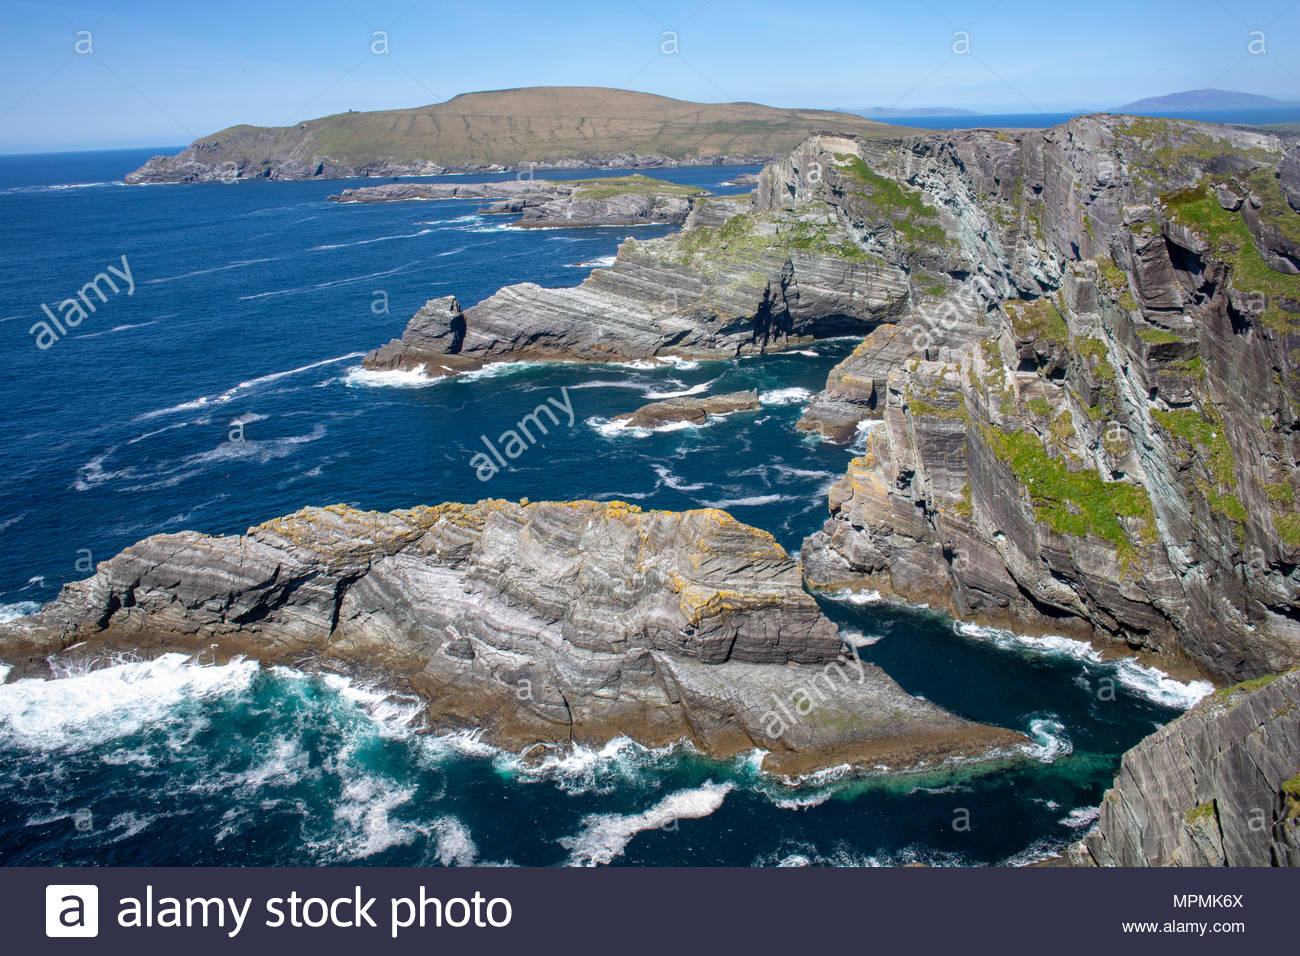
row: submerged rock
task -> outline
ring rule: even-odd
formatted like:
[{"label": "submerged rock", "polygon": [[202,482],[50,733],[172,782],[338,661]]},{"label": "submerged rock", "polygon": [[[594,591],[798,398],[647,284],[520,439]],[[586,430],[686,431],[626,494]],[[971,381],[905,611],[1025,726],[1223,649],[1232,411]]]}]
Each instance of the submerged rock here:
[{"label": "submerged rock", "polygon": [[858,760],[904,768],[922,761],[981,756],[1023,741],[1019,734],[969,722],[904,692],[885,673],[846,652],[835,628],[801,586],[798,567],[771,536],[716,510],[650,513],[622,503],[574,502],[520,503],[490,500],[373,514],[339,506],[312,508],[256,526],[237,538],[188,533],[155,535],[101,564],[93,578],[70,584],[38,614],[0,626],[0,657],[16,666],[13,676],[49,673],[47,659],[79,644],[74,653],[93,655],[115,650],[149,653],[176,648],[246,654],[261,661],[324,670],[360,671],[423,697],[434,729],[483,728],[495,742],[518,748],[537,743],[600,743],[622,734],[653,746],[684,738],[718,757],[766,749],[768,768],[791,773]]},{"label": "submerged rock", "polygon": [[1274,678],[1263,678],[1218,692],[1125,753],[1114,787],[1104,797],[1096,830],[1068,851],[1067,860],[1075,864],[1114,866],[1300,866],[1300,674],[1299,670]]},{"label": "submerged rock", "polygon": [[611,421],[630,427],[645,428],[654,428],[669,424],[684,422],[703,424],[711,416],[723,416],[742,411],[755,410],[761,407],[758,392],[753,390],[709,396],[683,397],[668,399],[648,404],[632,413],[616,416]]}]

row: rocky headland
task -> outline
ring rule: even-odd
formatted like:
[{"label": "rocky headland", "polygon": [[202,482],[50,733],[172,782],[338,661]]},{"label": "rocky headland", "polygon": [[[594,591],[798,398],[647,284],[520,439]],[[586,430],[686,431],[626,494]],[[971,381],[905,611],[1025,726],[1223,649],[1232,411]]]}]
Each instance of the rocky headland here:
[{"label": "rocky headland", "polygon": [[1064,862],[1089,866],[1300,866],[1300,673],[1298,669],[1282,676],[1261,678],[1217,692],[1125,754],[1115,785],[1103,798],[1097,829],[1067,852]]},{"label": "rocky headland", "polygon": [[752,103],[700,104],[625,90],[590,87],[533,87],[462,94],[445,102],[412,109],[341,113],[282,127],[235,126],[201,138],[174,156],[157,155],[125,178],[131,184],[417,176],[543,168],[657,168],[670,166],[759,164],[786,153],[810,133],[828,128],[864,135],[897,134],[899,128],[835,111],[773,108]]},{"label": "rocky headland", "polygon": [[568,228],[590,226],[625,226],[685,223],[695,198],[707,195],[705,190],[638,175],[585,180],[557,181],[528,179],[495,183],[388,184],[348,189],[328,198],[342,203],[358,203],[450,199],[492,199],[497,201],[479,211],[486,214],[520,214],[514,225],[521,228]]},{"label": "rocky headland", "polygon": [[18,676],[49,676],[51,658],[189,650],[218,657],[241,653],[264,663],[362,675],[425,700],[431,730],[482,729],[489,741],[518,750],[537,744],[601,743],[623,734],[650,746],[686,739],[709,755],[728,757],[761,748],[767,769],[790,774],[855,761],[900,769],[947,760],[1012,755],[1025,740],[1014,732],[971,723],[905,692],[879,669],[846,652],[836,629],[802,587],[798,566],[770,535],[717,510],[649,513],[623,503],[487,501],[380,513],[340,507],[312,508],[251,528],[242,536],[215,537],[192,532],[156,535],[101,563],[93,577],[69,585],[38,614],[0,625],[0,655]]}]

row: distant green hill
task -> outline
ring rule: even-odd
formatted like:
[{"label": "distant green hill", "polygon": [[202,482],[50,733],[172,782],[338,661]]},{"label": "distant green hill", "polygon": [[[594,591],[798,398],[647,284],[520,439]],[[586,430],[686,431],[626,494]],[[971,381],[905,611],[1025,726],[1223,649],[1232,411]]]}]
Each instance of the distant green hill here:
[{"label": "distant green hill", "polygon": [[[742,160],[764,159],[786,153],[814,131],[834,131],[870,136],[896,135],[912,131],[829,110],[773,108],[751,103],[700,104],[632,91],[587,87],[536,87],[464,94],[440,104],[411,109],[336,114],[286,127],[235,126],[198,140],[176,157],[157,157],[128,179],[135,182],[260,178],[309,178],[358,175],[399,175],[430,171],[429,167],[459,168],[525,164],[608,165],[615,156],[660,157],[679,164],[718,157]],[[655,165],[654,159],[634,165]]]}]

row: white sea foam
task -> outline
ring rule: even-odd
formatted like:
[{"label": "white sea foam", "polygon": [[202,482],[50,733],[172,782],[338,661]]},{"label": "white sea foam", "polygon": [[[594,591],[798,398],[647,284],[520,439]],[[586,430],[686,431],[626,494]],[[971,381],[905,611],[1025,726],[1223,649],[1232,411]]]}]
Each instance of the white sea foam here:
[{"label": "white sea foam", "polygon": [[631,426],[623,422],[617,422],[601,417],[587,418],[585,423],[606,438],[618,438],[623,437],[644,438],[656,433],[662,433],[679,431],[704,427],[690,422],[673,422],[650,428]]},{"label": "white sea foam", "polygon": [[616,260],[616,255],[607,255],[580,262],[567,264],[571,268],[607,268],[613,265]]},{"label": "white sea foam", "polygon": [[276,261],[275,257],[244,260],[238,260],[225,265],[195,270],[185,273],[167,277],[162,277],[144,280],[142,284],[162,284],[198,276],[241,268],[255,264]]},{"label": "white sea foam", "polygon": [[347,386],[398,388],[426,388],[445,379],[428,376],[424,370],[426,366],[422,365],[416,369],[373,370],[358,366],[349,369],[343,377]]},{"label": "white sea foam", "polygon": [[1024,751],[1034,759],[1044,763],[1051,763],[1060,757],[1070,754],[1073,750],[1073,745],[1066,733],[1064,725],[1057,720],[1049,717],[1031,718],[1029,726],[1029,735],[1035,743],[1025,746]]},{"label": "white sea foam", "polygon": [[691,396],[704,393],[717,379],[711,381],[672,391],[648,391],[644,394],[646,399],[657,400]]},{"label": "white sea foam", "polygon": [[223,696],[246,691],[258,670],[258,663],[236,658],[222,666],[198,666],[186,654],[170,653],[149,661],[132,661],[99,668],[78,670],[56,679],[27,678],[0,686],[0,739],[38,751],[79,750],[124,736],[156,723],[182,700]]},{"label": "white sea foam", "polygon": [[217,405],[226,403],[233,399],[267,384],[311,370],[345,361],[362,356],[364,352],[352,352],[344,355],[311,363],[283,371],[271,373],[243,381],[221,393],[199,397],[193,400],[142,414],[135,417],[132,422],[143,421],[179,412],[192,410],[210,405]]},{"label": "white sea foam", "polygon": [[6,604],[0,604],[0,624],[35,613],[40,609],[40,604],[29,600]]},{"label": "white sea foam", "polygon": [[800,499],[790,496],[775,494],[759,495],[732,498],[726,498],[702,503],[707,507],[722,509],[741,506],[746,507],[760,506],[785,501],[796,501]]},{"label": "white sea foam", "polygon": [[331,836],[332,848],[342,860],[364,859],[394,847],[411,844],[419,833],[414,825],[392,819],[391,812],[409,801],[415,792],[414,788],[395,787],[389,782],[370,775],[364,775],[345,783],[334,815],[336,820],[346,831],[341,840],[337,834]]},{"label": "white sea foam", "polygon": [[1093,806],[1085,806],[1072,809],[1067,815],[1058,822],[1072,829],[1083,829],[1090,828],[1098,819],[1100,815],[1100,808]]},{"label": "white sea foam", "polygon": [[622,855],[633,838],[641,832],[666,826],[682,819],[697,819],[709,816],[719,808],[734,785],[730,783],[717,784],[709,782],[697,788],[679,791],[668,796],[647,810],[636,814],[598,814],[584,818],[582,831],[574,836],[562,838],[559,843],[570,851],[568,866],[591,866],[609,863]]},{"label": "white sea foam", "polygon": [[884,599],[878,590],[860,590],[844,589],[833,592],[821,592],[821,596],[834,601],[848,603],[860,606],[883,603]]},{"label": "white sea foam", "polygon": [[840,629],[840,637],[843,642],[853,648],[860,648],[873,645],[882,639],[884,635],[876,634],[868,635],[854,628],[844,627]]},{"label": "white sea foam", "polygon": [[688,492],[701,490],[708,486],[703,483],[688,484],[681,478],[673,473],[667,466],[656,463],[652,465],[662,485],[671,489],[684,492]]},{"label": "white sea foam", "polygon": [[1097,667],[1112,669],[1118,682],[1133,693],[1166,707],[1187,709],[1214,690],[1213,685],[1207,681],[1180,682],[1157,668],[1140,665],[1135,658],[1107,660],[1087,642],[1056,635],[1033,636],[1021,635],[1007,630],[958,621],[954,626],[958,633],[990,642],[1001,648],[1018,652],[1070,658]]},{"label": "white sea foam", "polygon": [[803,403],[811,398],[811,392],[805,388],[793,387],[765,391],[760,394],[760,402],[765,405],[783,405]]},{"label": "white sea foam", "polygon": [[436,843],[436,853],[441,866],[474,866],[478,860],[478,849],[467,827],[453,816],[445,816],[433,821],[432,828]]},{"label": "white sea foam", "polygon": [[415,238],[429,234],[434,230],[426,228],[410,234],[395,234],[341,243],[325,244],[311,247],[306,251],[319,251],[330,250],[396,240]]}]

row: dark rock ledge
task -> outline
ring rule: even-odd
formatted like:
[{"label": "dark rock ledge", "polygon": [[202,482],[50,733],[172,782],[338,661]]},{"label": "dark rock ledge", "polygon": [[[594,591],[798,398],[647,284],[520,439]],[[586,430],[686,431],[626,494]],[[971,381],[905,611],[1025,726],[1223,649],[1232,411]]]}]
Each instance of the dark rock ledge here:
[{"label": "dark rock ledge", "polygon": [[310,508],[226,538],[187,532],[152,536],[99,565],[94,577],[67,585],[39,614],[0,625],[0,659],[14,666],[9,678],[51,675],[51,658],[187,650],[323,671],[361,674],[426,701],[429,728],[442,731],[480,727],[493,742],[516,750],[535,744],[601,743],[622,734],[651,746],[684,739],[718,758],[767,749],[766,769],[793,774],[851,762],[902,769],[952,760],[1014,754],[1025,739],[1011,731],[972,723],[906,693],[880,669],[847,655],[836,629],[801,586],[799,567],[769,534],[740,523],[723,511],[647,512],[619,502],[518,503],[492,500],[380,513],[340,507]]}]

